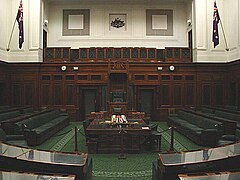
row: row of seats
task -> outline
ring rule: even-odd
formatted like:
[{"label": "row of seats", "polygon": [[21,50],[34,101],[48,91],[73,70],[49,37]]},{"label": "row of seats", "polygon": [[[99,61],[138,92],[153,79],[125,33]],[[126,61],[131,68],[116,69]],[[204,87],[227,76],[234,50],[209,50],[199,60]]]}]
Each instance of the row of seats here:
[{"label": "row of seats", "polygon": [[170,114],[168,118],[168,125],[176,127],[176,130],[183,134],[190,139],[196,143],[203,146],[214,146],[216,145],[218,141],[220,136],[223,134],[222,123],[199,115],[184,111],[185,110],[180,110],[175,114]]},{"label": "row of seats", "polygon": [[68,114],[59,110],[54,110],[49,112],[38,115],[24,120],[23,129],[24,135],[29,146],[34,146],[38,145],[42,143],[57,132],[68,125],[69,121]]},{"label": "row of seats", "polygon": [[1,137],[2,141],[14,140],[25,139],[29,146],[34,146],[38,145],[42,143],[57,132],[69,124],[69,118],[67,113],[59,110],[49,109],[34,110],[33,108],[19,108],[19,109],[0,111],[0,117],[4,117],[1,120],[1,132],[2,136]]},{"label": "row of seats", "polygon": [[[229,125],[232,129],[230,133],[222,135],[219,145],[225,144],[232,143],[240,139],[240,111],[239,111],[236,109],[225,107],[227,108],[211,107],[201,107],[199,110],[204,113],[209,114],[209,115],[214,117],[217,118],[225,119],[227,121],[232,123]],[[229,134],[231,135],[228,135]]]},{"label": "row of seats", "polygon": [[[88,180],[92,179],[92,171],[93,163],[92,158],[87,155],[89,154],[81,153],[69,153],[32,149],[28,147],[17,146],[4,143],[0,143],[0,179],[61,179]],[[1,171],[16,171],[21,172],[21,176],[15,173],[14,175],[9,177],[6,173],[2,174]],[[70,178],[72,174],[75,178]],[[28,172],[28,175],[24,174]],[[32,174],[38,174],[35,176]],[[42,176],[45,174],[47,176]]]}]

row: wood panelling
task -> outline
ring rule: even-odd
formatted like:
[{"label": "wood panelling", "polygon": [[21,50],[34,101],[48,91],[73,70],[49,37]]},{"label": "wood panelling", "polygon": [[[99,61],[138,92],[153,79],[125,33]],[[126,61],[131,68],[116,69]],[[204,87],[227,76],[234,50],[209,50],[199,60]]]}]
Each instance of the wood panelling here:
[{"label": "wood panelling", "polygon": [[160,97],[161,105],[159,106],[170,106],[171,104],[170,100],[171,96],[170,97],[171,93],[171,89],[169,84],[163,84],[162,83],[160,92],[161,98]]},{"label": "wood panelling", "polygon": [[[151,62],[146,56],[156,57],[158,52],[153,49],[149,55],[149,49],[129,48],[121,49],[107,48],[100,48],[96,50],[96,58],[94,49],[91,49],[91,58],[96,59],[103,56],[115,56],[136,57],[140,56],[147,61],[141,62],[126,62],[123,71],[114,71],[113,66],[115,64],[109,61],[93,62],[84,61],[86,62],[56,63],[0,63],[0,69],[2,69],[0,80],[1,89],[0,94],[1,105],[32,105],[38,107],[52,107],[66,109],[70,114],[72,120],[85,119],[82,102],[87,100],[82,97],[85,94],[80,92],[90,89],[96,90],[95,110],[100,110],[109,111],[110,91],[124,91],[127,105],[125,110],[136,110],[142,107],[140,95],[141,89],[153,89],[152,97],[154,116],[156,119],[160,118],[157,112],[161,112],[165,116],[168,109],[174,109],[186,107],[197,107],[203,105],[218,106],[231,105],[240,107],[240,61],[229,63],[174,63],[176,69],[170,72],[169,67],[173,63]],[[124,78],[114,78],[119,74],[124,74]],[[64,71],[60,70],[63,64],[68,68]],[[86,52],[89,57],[89,49]],[[84,52],[78,51],[80,54]],[[123,58],[122,62],[125,62]]]},{"label": "wood panelling", "polygon": [[27,83],[25,84],[24,85],[24,94],[23,98],[24,96],[23,102],[24,100],[23,104],[27,106],[34,106],[34,93],[35,95],[34,88],[34,84],[32,83]]},{"label": "wood panelling", "polygon": [[182,85],[180,84],[174,84],[173,91],[173,105],[176,106],[182,106],[183,105],[182,102],[182,96],[183,98],[182,93]]},{"label": "wood panelling", "polygon": [[73,84],[66,84],[64,90],[65,88],[65,99],[64,97],[65,101],[65,104],[68,105],[73,105],[73,106],[75,105],[75,101],[73,100],[75,100],[75,96],[73,95],[77,94],[75,92],[75,85]]},{"label": "wood panelling", "polygon": [[44,48],[44,62],[70,62],[68,61],[75,62],[79,61],[84,62],[95,62],[113,60],[119,59],[131,62],[192,62],[192,51],[190,48],[174,47],[168,47],[165,49],[148,48],[140,47],[142,48],[137,47],[131,48],[133,47],[124,47],[120,48],[106,47],[105,48],[93,47],[87,48],[71,49],[68,47],[53,47],[49,48]]},{"label": "wood panelling", "polygon": [[59,84],[57,83],[53,85],[53,105],[58,106],[62,106],[63,104],[64,96],[62,96],[63,94],[63,88],[62,84]]},{"label": "wood panelling", "polygon": [[41,106],[51,106],[52,102],[51,104],[52,100],[52,95],[51,91],[52,93],[51,85],[46,83],[42,83],[41,86],[41,90],[39,95],[40,95],[41,100],[40,102]]},{"label": "wood panelling", "polygon": [[185,89],[183,99],[185,99],[185,106],[194,106],[195,104],[194,105],[195,101],[195,86],[192,82],[192,84],[185,84],[184,87],[184,91]]},{"label": "wood panelling", "polygon": [[12,105],[15,106],[19,106],[21,105],[22,95],[21,97],[22,93],[21,84],[19,83],[13,83],[12,86],[12,94],[11,92],[12,96]]},{"label": "wood panelling", "polygon": [[203,84],[202,87],[202,91],[201,89],[202,95],[202,105],[206,106],[210,106],[211,104],[211,85],[209,84]]},{"label": "wood panelling", "polygon": [[1,61],[0,62],[0,106],[2,106],[10,104],[10,102],[8,101],[10,101],[9,97],[10,95],[9,91],[10,85],[9,78],[10,80],[9,75],[9,64],[5,63]]}]

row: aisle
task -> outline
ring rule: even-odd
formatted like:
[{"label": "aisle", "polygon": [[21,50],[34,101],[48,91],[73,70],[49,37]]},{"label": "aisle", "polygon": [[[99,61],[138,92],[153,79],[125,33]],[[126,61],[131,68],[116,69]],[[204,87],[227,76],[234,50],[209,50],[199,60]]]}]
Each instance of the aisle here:
[{"label": "aisle", "polygon": [[[108,180],[112,179],[116,180],[121,179],[140,180],[147,180],[151,179],[152,173],[152,162],[158,158],[158,152],[145,152],[147,153],[135,154],[126,154],[127,158],[122,160],[118,160],[118,154],[89,154],[89,157],[93,157],[93,180]],[[78,129],[77,137],[78,141],[77,146],[79,152],[87,153],[87,147],[85,142],[85,138],[82,123],[71,122],[70,125],[59,132],[53,137],[41,145],[36,147],[39,149],[56,150],[64,152],[75,152],[75,139],[74,137],[75,133],[74,129],[77,125]],[[201,148],[201,147],[188,140],[188,139],[177,132],[175,134],[174,145],[175,151],[181,151],[197,149]],[[166,131],[169,128],[165,122],[150,122],[159,124],[158,131],[165,131],[162,135],[161,152],[167,152],[170,147],[170,131]]]}]

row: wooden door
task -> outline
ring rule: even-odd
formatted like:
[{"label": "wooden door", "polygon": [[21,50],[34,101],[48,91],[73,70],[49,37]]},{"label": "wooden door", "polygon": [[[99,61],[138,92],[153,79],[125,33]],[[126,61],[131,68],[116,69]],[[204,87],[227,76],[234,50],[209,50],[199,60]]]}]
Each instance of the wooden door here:
[{"label": "wooden door", "polygon": [[82,115],[82,120],[86,118],[90,115],[91,112],[94,112],[98,110],[97,105],[97,89],[83,89],[82,92],[80,100],[81,102],[80,111]]},{"label": "wooden door", "polygon": [[153,101],[153,97],[154,93],[153,89],[141,89],[140,92],[140,111],[141,111],[146,113],[146,115],[151,117],[151,116],[153,113],[154,108]]}]

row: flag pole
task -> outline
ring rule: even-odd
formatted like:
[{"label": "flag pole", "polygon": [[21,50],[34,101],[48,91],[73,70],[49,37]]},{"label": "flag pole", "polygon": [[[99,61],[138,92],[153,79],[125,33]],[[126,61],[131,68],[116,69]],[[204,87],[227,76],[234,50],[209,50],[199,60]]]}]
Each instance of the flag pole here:
[{"label": "flag pole", "polygon": [[229,49],[226,38],[224,29],[222,23],[221,19],[220,18],[220,23],[223,33],[225,43],[226,47],[226,49],[225,47],[226,51],[229,51]]},{"label": "flag pole", "polygon": [[[9,41],[8,45],[6,49],[8,52],[10,49],[10,45],[12,38],[14,29],[16,24],[17,18],[17,16],[16,16],[12,29]],[[18,13],[17,14],[18,16]]]},{"label": "flag pole", "polygon": [[17,20],[15,18],[14,24],[12,28],[12,30],[9,41],[8,45],[6,50],[9,51],[10,49],[10,45],[13,33],[14,27],[15,29],[16,22]]}]

